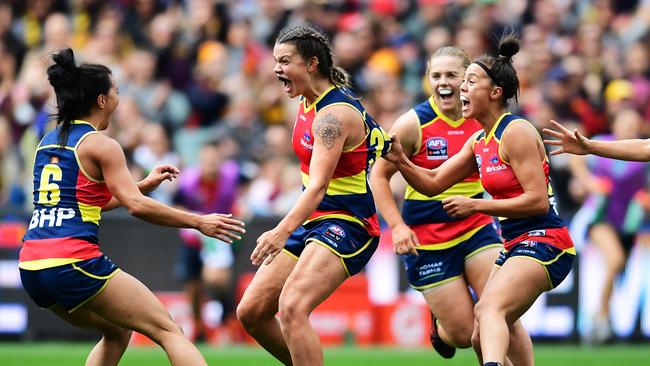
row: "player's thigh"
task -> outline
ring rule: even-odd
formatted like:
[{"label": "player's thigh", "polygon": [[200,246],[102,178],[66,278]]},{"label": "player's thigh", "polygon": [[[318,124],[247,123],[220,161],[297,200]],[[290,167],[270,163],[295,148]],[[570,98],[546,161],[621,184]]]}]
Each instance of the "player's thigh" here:
[{"label": "player's thigh", "polygon": [[461,331],[465,330],[469,332],[468,337],[471,335],[471,330],[473,326],[473,313],[474,303],[464,279],[462,276],[454,280],[432,288],[423,291],[423,295],[432,312],[447,332],[454,332],[455,328]]},{"label": "player's thigh", "polygon": [[478,306],[481,309],[488,307],[504,313],[508,324],[512,324],[527,311],[541,293],[550,289],[549,279],[546,271],[543,265],[527,257],[519,256],[521,257],[512,257],[507,260],[498,271],[494,271],[488,282]]},{"label": "player's thigh", "polygon": [[119,326],[137,331],[147,335],[160,330],[172,330],[177,328],[176,324],[171,318],[168,312],[159,300],[147,287],[134,277],[123,271],[119,271],[109,282],[105,289],[82,307],[91,311]]},{"label": "player's thigh", "polygon": [[112,322],[96,314],[82,306],[82,307],[70,313],[61,306],[60,305],[56,305],[50,309],[50,310],[67,322],[80,328],[96,330],[108,335],[123,335],[128,336],[132,332],[128,329],[115,324]]},{"label": "player's thigh", "polygon": [[284,314],[284,309],[291,311],[297,310],[304,312],[310,312],[332,294],[347,278],[346,270],[340,257],[324,245],[317,242],[312,242],[305,247],[293,271],[287,280],[280,297],[281,310]]},{"label": "player's thigh", "polygon": [[297,260],[283,251],[268,265],[264,264],[260,266],[253,279],[245,291],[239,305],[240,311],[247,312],[254,311],[258,313],[263,313],[271,317],[275,316],[278,310],[278,303],[280,295],[287,279],[296,266]]},{"label": "player's thigh", "polygon": [[465,261],[464,275],[468,283],[475,292],[478,297],[480,298],[492,271],[495,266],[495,262],[501,249],[497,247],[493,247],[476,254]]}]

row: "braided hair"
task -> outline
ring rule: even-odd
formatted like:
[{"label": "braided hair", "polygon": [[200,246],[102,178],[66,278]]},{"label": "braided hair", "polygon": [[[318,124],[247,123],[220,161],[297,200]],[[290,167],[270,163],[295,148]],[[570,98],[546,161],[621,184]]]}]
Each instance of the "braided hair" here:
[{"label": "braided hair", "polygon": [[321,75],[328,78],[331,83],[338,87],[350,89],[350,77],[343,68],[334,66],[332,52],[328,37],[320,31],[310,25],[306,24],[283,30],[279,35],[275,44],[284,44],[286,43],[294,45],[303,59],[307,60],[312,57],[318,58],[318,70]]},{"label": "braided hair", "polygon": [[517,74],[512,64],[512,57],[520,50],[520,44],[515,32],[510,32],[502,37],[499,43],[499,53],[497,57],[486,55],[481,56],[474,62],[483,68],[495,84],[503,89],[503,105],[506,105],[509,100],[514,97],[516,103],[518,102],[519,86],[519,82]]}]

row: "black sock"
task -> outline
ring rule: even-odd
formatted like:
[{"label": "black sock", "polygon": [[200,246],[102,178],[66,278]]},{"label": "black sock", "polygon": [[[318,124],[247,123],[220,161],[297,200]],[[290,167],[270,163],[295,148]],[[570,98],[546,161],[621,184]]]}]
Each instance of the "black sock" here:
[{"label": "black sock", "polygon": [[486,362],[482,364],[484,365],[482,366],[504,366],[499,362]]}]

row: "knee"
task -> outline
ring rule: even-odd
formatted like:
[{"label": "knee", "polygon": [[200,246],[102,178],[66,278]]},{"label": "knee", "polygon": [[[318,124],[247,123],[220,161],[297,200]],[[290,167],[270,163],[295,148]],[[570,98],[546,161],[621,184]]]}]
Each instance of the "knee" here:
[{"label": "knee", "polygon": [[160,345],[173,338],[180,336],[185,337],[184,333],[182,329],[179,324],[174,321],[171,317],[167,317],[161,320],[154,324],[152,328],[143,333],[156,343]]},{"label": "knee", "polygon": [[109,332],[105,332],[103,335],[106,341],[110,342],[115,344],[121,348],[126,348],[130,341],[132,335],[132,331],[130,329],[122,328],[117,329],[117,330]]},{"label": "knee", "polygon": [[282,326],[283,328],[287,328],[303,320],[307,320],[309,315],[309,310],[305,305],[304,301],[301,301],[301,297],[297,295],[289,293],[280,295],[279,305],[279,309]]},{"label": "knee", "polygon": [[275,313],[272,313],[266,309],[260,304],[255,304],[249,301],[242,300],[238,305],[236,309],[236,315],[238,319],[245,329],[250,332],[255,330],[258,325],[267,320],[272,319],[275,315]]},{"label": "knee", "polygon": [[476,320],[480,323],[482,319],[486,316],[494,316],[500,312],[500,310],[497,304],[491,301],[489,301],[482,299],[474,306],[474,315]]}]

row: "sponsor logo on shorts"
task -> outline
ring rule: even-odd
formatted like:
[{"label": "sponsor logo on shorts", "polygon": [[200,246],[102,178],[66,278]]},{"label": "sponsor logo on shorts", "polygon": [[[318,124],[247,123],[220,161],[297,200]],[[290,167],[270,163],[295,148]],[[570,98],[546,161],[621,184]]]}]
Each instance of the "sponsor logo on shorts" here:
[{"label": "sponsor logo on shorts", "polygon": [[536,236],[534,237],[546,236],[546,230],[542,229],[538,230],[533,230],[528,232],[528,236]]},{"label": "sponsor logo on shorts", "polygon": [[524,241],[519,242],[527,247],[535,247],[538,243],[537,241],[529,240],[522,240]]},{"label": "sponsor logo on shorts", "polygon": [[337,242],[341,242],[341,241],[344,237],[345,239],[346,233],[343,228],[337,225],[330,225],[324,234],[326,238],[328,238],[332,239]]},{"label": "sponsor logo on shorts", "polygon": [[429,277],[441,275],[443,271],[442,267],[443,263],[442,261],[437,261],[439,262],[435,262],[423,265],[416,268],[418,272],[419,277]]}]

